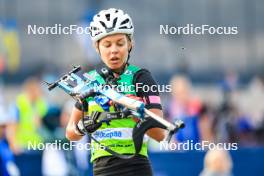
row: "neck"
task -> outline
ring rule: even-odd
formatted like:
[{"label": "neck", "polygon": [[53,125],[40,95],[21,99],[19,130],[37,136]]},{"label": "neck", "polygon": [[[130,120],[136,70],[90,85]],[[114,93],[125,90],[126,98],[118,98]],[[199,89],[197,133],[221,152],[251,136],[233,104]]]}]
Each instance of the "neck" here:
[{"label": "neck", "polygon": [[127,67],[128,65],[126,62],[125,65],[124,65],[120,68],[119,69],[115,69],[113,70],[114,74],[115,77],[121,75]]}]

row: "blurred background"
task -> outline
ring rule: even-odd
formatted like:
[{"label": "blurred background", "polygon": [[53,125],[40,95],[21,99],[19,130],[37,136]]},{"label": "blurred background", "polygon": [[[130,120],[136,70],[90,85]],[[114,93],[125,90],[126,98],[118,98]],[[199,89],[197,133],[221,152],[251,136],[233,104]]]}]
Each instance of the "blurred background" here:
[{"label": "blurred background", "polygon": [[[172,93],[161,93],[163,109],[167,118],[171,121],[178,119],[184,120],[187,128],[176,135],[175,141],[184,142],[192,139],[195,143],[203,141],[238,143],[238,151],[209,153],[205,151],[172,151],[160,152],[155,142],[150,142],[150,156],[153,166],[155,175],[163,176],[176,175],[208,175],[212,162],[217,172],[230,173],[234,175],[264,175],[262,164],[264,153],[264,49],[264,1],[258,0],[224,0],[220,1],[202,0],[171,0],[156,1],[142,0],[136,3],[131,1],[117,0],[80,0],[76,1],[66,0],[47,0],[43,1],[29,0],[0,0],[0,133],[1,163],[13,163],[6,170],[1,166],[1,174],[22,175],[89,175],[91,171],[88,162],[88,153],[84,151],[25,151],[25,143],[31,140],[42,142],[50,142],[58,139],[66,143],[64,132],[71,109],[74,103],[68,96],[58,89],[49,93],[42,81],[53,81],[57,78],[71,69],[73,65],[82,65],[86,71],[101,63],[94,49],[88,35],[45,34],[41,35],[28,34],[28,25],[35,25],[44,27],[59,24],[63,26],[76,25],[86,27],[92,19],[93,15],[100,10],[113,7],[122,9],[132,17],[135,28],[135,46],[132,52],[130,62],[140,67],[149,69],[159,84],[172,84]],[[196,35],[160,34],[160,25],[179,26],[187,26],[185,24],[219,26],[233,26],[238,27],[238,35],[226,35],[214,34]],[[221,163],[228,163],[222,167]],[[25,119],[31,119],[30,123]]]}]

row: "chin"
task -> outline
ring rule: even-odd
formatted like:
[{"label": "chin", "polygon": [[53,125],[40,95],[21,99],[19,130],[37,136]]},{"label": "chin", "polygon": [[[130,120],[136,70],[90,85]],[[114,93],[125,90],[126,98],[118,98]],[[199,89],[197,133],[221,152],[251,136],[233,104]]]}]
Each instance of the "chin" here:
[{"label": "chin", "polygon": [[109,68],[113,70],[120,69],[121,68],[123,64],[115,64],[113,65],[108,65]]}]

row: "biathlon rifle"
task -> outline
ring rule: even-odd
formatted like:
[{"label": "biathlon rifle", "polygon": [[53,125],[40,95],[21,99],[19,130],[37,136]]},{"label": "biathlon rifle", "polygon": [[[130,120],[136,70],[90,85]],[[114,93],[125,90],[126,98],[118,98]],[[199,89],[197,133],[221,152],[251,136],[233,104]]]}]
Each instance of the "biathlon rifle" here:
[{"label": "biathlon rifle", "polygon": [[[52,83],[45,82],[48,86],[49,91],[53,90],[57,86],[78,101],[82,100],[82,101],[89,97],[93,97],[100,96],[103,102],[99,102],[99,105],[104,106],[111,101],[127,110],[129,110],[131,114],[139,119],[139,121],[133,130],[133,138],[136,150],[136,154],[139,153],[142,145],[144,135],[147,130],[151,128],[158,127],[164,129],[168,131],[165,141],[169,143],[172,137],[179,129],[184,128],[184,124],[181,120],[177,120],[173,123],[166,120],[147,109],[145,107],[144,103],[140,101],[130,98],[120,93],[113,89],[100,84],[96,79],[87,73],[81,74],[76,74],[81,71],[81,66],[74,66],[72,70],[68,73],[64,75],[56,81]],[[118,157],[125,158],[120,155],[117,154]]]}]

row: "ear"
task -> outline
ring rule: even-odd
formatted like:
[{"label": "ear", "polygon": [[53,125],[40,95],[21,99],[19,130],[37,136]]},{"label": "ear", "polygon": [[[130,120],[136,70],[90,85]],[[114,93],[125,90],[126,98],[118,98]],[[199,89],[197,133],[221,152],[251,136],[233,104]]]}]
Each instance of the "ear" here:
[{"label": "ear", "polygon": [[96,42],[93,44],[94,48],[95,46],[96,52],[100,54],[99,49],[99,42]]},{"label": "ear", "polygon": [[134,46],[134,44],[133,40],[132,40],[128,42],[128,48],[130,52]]}]

